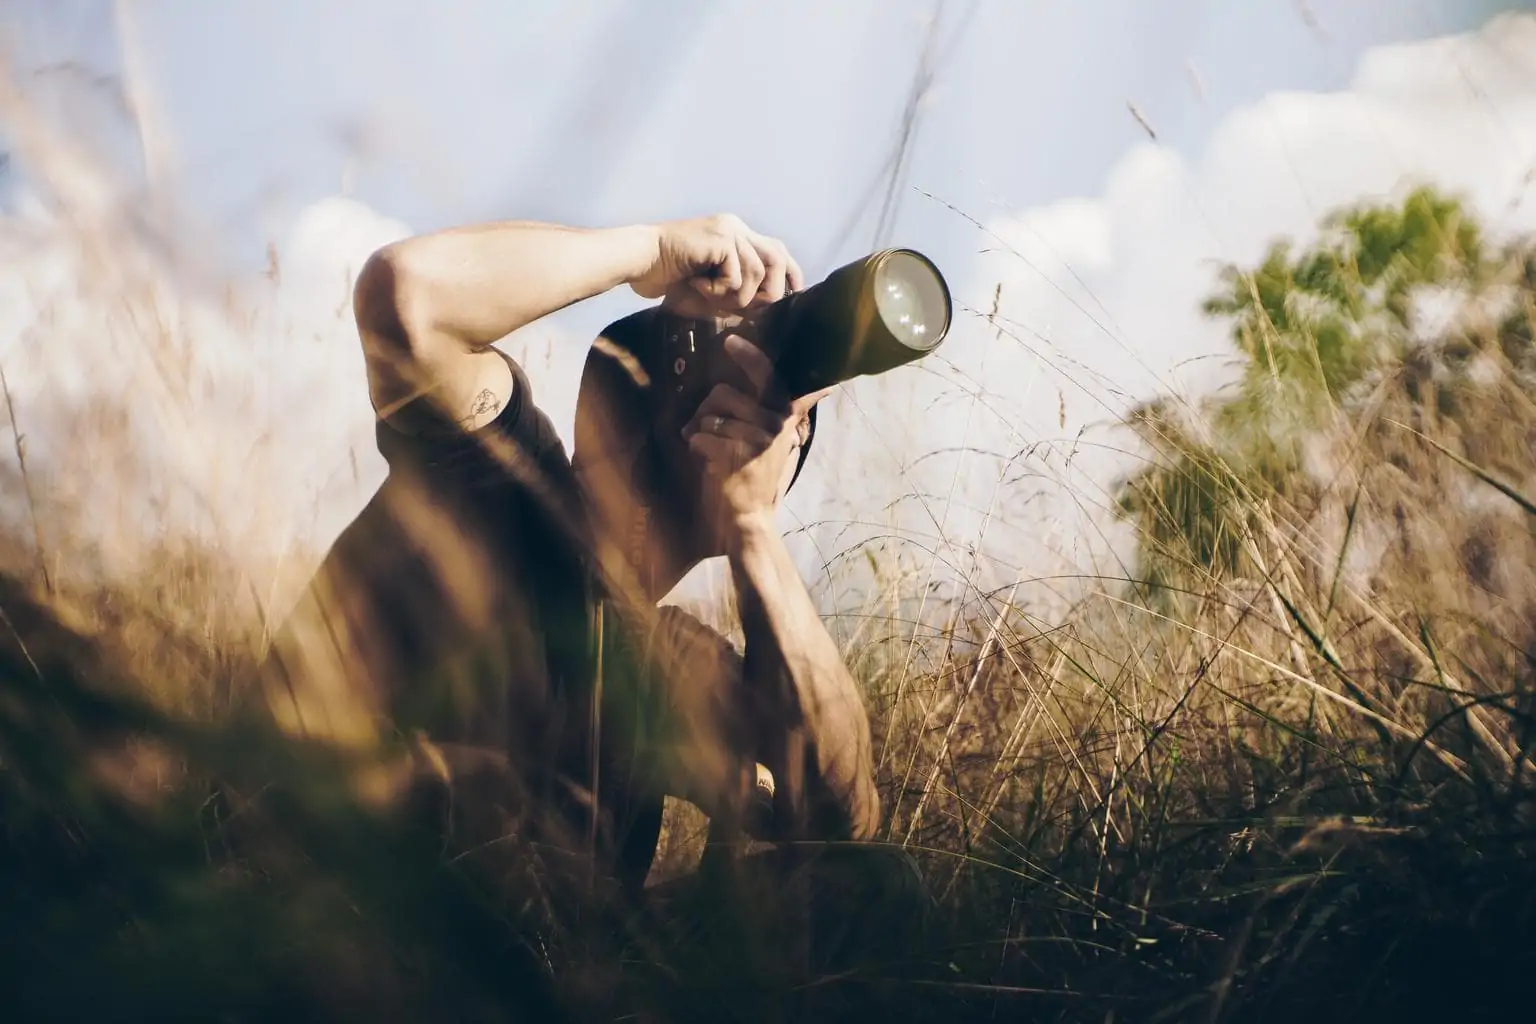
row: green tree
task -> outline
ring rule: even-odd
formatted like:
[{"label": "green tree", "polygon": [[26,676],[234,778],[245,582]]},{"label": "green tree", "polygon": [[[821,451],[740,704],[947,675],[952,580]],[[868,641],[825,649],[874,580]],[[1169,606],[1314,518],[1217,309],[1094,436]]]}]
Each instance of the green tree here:
[{"label": "green tree", "polygon": [[[1140,576],[1157,589],[1244,572],[1243,537],[1253,529],[1253,515],[1274,499],[1299,497],[1314,485],[1303,470],[1306,445],[1334,426],[1354,424],[1369,395],[1387,396],[1406,406],[1465,420],[1480,411],[1457,399],[1467,391],[1469,367],[1483,337],[1497,338],[1505,366],[1529,388],[1531,353],[1531,298],[1536,292],[1536,257],[1518,245],[1491,257],[1481,227],[1460,201],[1427,187],[1415,190],[1399,204],[1367,204],[1341,210],[1324,219],[1316,242],[1302,249],[1283,239],[1252,270],[1226,265],[1202,311],[1229,323],[1239,365],[1236,383],[1181,419],[1169,399],[1158,399],[1135,410],[1126,421],[1152,452],[1149,465],[1120,484],[1118,512],[1138,528]],[[1438,296],[1443,306],[1482,300],[1509,284],[1519,293],[1504,322],[1485,334],[1431,331],[1425,303]]]}]

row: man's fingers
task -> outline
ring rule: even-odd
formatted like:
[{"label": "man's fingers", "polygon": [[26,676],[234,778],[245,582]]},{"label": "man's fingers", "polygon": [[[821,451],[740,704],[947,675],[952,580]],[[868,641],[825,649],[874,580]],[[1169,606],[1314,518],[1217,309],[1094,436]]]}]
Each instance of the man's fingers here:
[{"label": "man's fingers", "polygon": [[710,270],[696,276],[693,280],[696,288],[702,293],[716,299],[726,298],[741,290],[743,272],[739,246],[728,246],[721,261]]},{"label": "man's fingers", "polygon": [[723,340],[723,347],[745,372],[757,396],[761,396],[767,388],[773,374],[773,364],[766,354],[758,347],[737,334],[730,334]]},{"label": "man's fingers", "polygon": [[737,240],[738,263],[741,269],[740,279],[735,290],[736,307],[744,309],[750,305],[758,294],[766,272],[764,259],[748,237],[742,237]]},{"label": "man's fingers", "polygon": [[784,417],[778,412],[761,405],[751,397],[726,384],[717,384],[701,404],[685,430],[685,434],[701,428],[713,417],[740,420],[758,427],[774,437],[783,429]]},{"label": "man's fingers", "polygon": [[787,249],[778,240],[756,235],[753,240],[763,260],[765,271],[762,283],[757,293],[755,301],[760,304],[767,304],[779,301],[784,296],[791,262]]},{"label": "man's fingers", "polygon": [[721,475],[727,475],[739,469],[761,454],[764,449],[748,442],[700,431],[688,439],[689,448],[704,461],[707,468]]},{"label": "man's fingers", "polygon": [[738,311],[778,301],[787,293],[805,289],[804,274],[781,240],[755,232],[734,215],[720,215],[663,223],[659,259],[642,278],[631,283],[632,290],[648,299],[663,295],[670,286],[682,282],[721,307]]},{"label": "man's fingers", "polygon": [[696,434],[706,434],[731,440],[744,442],[760,451],[765,450],[773,444],[776,434],[755,423],[716,413],[709,413],[695,419],[685,430],[685,437],[690,439]]},{"label": "man's fingers", "polygon": [[721,265],[720,277],[722,293],[727,294],[740,289],[742,285],[744,270],[741,260],[740,248],[736,247],[736,251],[727,253],[724,261]]},{"label": "man's fingers", "polygon": [[834,393],[840,385],[835,384],[794,400],[791,406],[791,415],[796,416],[805,414],[820,401]]},{"label": "man's fingers", "polygon": [[786,268],[786,290],[790,293],[797,293],[803,291],[805,287],[805,281],[803,273],[798,263],[786,254],[787,261]]},{"label": "man's fingers", "polygon": [[716,311],[715,303],[703,290],[710,282],[695,278],[692,282],[675,284],[662,296],[661,307],[672,314],[681,317],[695,319],[708,319],[713,317]]}]

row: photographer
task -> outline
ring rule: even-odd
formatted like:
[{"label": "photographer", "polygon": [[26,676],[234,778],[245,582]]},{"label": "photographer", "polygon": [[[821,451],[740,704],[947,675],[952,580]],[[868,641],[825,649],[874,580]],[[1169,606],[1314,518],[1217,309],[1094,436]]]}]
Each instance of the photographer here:
[{"label": "photographer", "polygon": [[[407,239],[376,252],[358,276],[354,302],[388,480],[335,544],[273,643],[265,678],[269,706],[284,730],[335,745],[357,756],[356,793],[381,809],[415,806],[422,789],[446,791],[463,847],[509,835],[637,898],[655,853],[664,795],[687,798],[709,815],[714,849],[729,851],[741,833],[776,842],[872,839],[880,821],[868,722],[859,692],[773,524],[774,514],[808,441],[818,392],[790,402],[776,397],[771,362],[751,341],[753,312],[804,286],[800,270],[782,245],[727,215],[598,231],[520,222],[471,226]],[[578,415],[574,465],[535,401],[523,369],[491,345],[527,323],[622,284],[663,306],[614,325],[595,345]],[[647,484],[632,470],[633,456],[655,425],[637,420],[620,378],[646,381],[625,332],[659,315],[695,324],[741,371],[717,382],[676,437],[662,437],[660,466]],[[746,636],[745,659],[695,619],[655,605],[700,559],[728,556]],[[781,856],[769,873],[795,870]]]}]

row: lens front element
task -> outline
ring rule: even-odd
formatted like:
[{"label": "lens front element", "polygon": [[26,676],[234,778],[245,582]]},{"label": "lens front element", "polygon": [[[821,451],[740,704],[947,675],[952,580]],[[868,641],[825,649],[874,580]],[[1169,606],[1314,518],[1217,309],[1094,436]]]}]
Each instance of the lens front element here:
[{"label": "lens front element", "polygon": [[894,340],[911,349],[925,352],[937,346],[944,338],[949,325],[950,307],[947,289],[936,269],[926,260],[912,252],[896,251],[887,255],[875,269],[872,282],[876,307],[881,319]]}]

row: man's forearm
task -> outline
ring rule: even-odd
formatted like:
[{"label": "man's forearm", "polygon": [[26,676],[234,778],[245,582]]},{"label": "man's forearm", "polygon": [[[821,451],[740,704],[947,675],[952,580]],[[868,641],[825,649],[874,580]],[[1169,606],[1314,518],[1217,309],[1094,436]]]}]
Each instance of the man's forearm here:
[{"label": "man's forearm", "polygon": [[434,334],[450,336],[470,348],[481,348],[542,317],[636,279],[656,263],[659,242],[656,228],[644,225],[599,229],[586,229],[531,222],[501,222],[461,227],[406,239],[385,247],[378,256],[392,272],[394,296],[402,314]]},{"label": "man's forearm", "polygon": [[[802,735],[808,747],[804,753],[808,792],[789,792],[787,797],[817,821],[851,839],[872,838],[879,824],[879,804],[873,781],[869,722],[860,695],[835,643],[828,633],[771,518],[765,514],[740,523],[738,543],[731,557],[737,584],[749,659],[767,654],[781,671],[785,684],[782,709],[789,732]],[[800,764],[791,763],[779,786],[797,787]],[[791,758],[797,745],[790,740]]]}]

